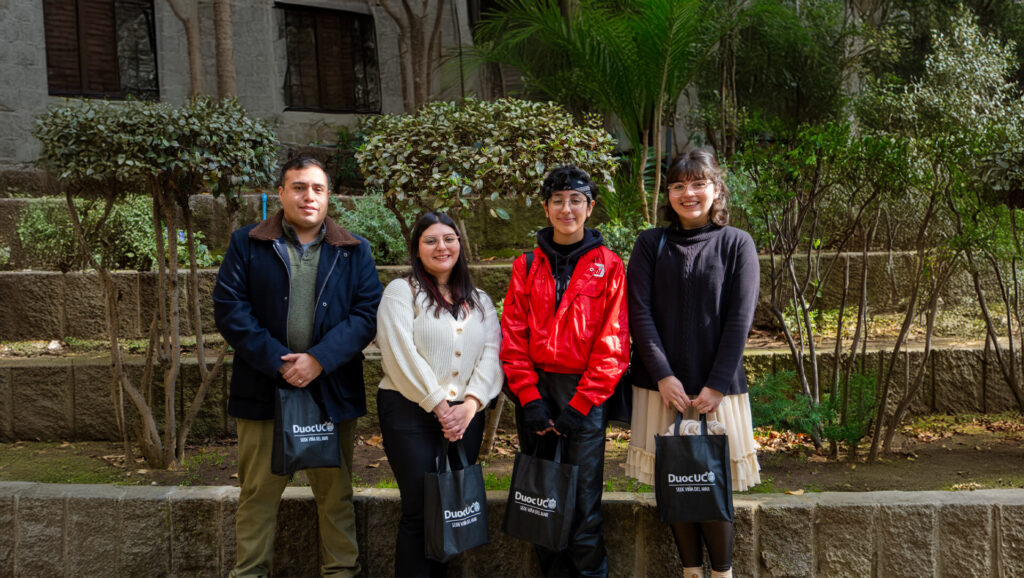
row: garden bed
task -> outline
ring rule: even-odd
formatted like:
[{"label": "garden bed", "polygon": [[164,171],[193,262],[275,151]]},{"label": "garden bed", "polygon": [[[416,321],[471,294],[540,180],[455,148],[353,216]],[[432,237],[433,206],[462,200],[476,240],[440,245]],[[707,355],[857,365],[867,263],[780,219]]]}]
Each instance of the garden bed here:
[{"label": "garden bed", "polygon": [[[904,490],[908,491],[1024,488],[1024,415],[1013,413],[1000,415],[920,416],[898,434],[894,452],[869,465],[860,458],[835,460],[816,453],[807,439],[784,432],[758,430],[763,482],[749,493],[791,492]],[[111,442],[54,443],[24,441],[0,444],[0,481],[28,481],[58,483],[105,483],[135,485],[237,486],[237,448],[234,439],[221,439],[199,446],[188,446],[183,466],[173,470],[151,470],[137,457],[126,464],[122,444]],[[356,485],[364,487],[396,487],[374,423],[362,419],[357,436],[353,473]],[[623,468],[630,430],[610,427],[606,442],[605,488],[610,491],[646,491],[650,490],[625,476]],[[507,489],[517,441],[514,434],[501,429],[493,454],[483,463],[489,489]],[[301,472],[293,480],[292,485],[306,485]]]}]

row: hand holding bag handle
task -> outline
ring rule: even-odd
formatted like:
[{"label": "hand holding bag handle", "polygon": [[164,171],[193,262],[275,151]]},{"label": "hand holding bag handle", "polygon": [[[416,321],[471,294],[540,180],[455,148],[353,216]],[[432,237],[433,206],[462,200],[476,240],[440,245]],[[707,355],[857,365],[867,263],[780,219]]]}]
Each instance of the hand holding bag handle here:
[{"label": "hand holding bag handle", "polygon": [[708,434],[706,413],[701,415],[701,430],[699,435],[679,435],[682,418],[677,414],[674,425],[674,432],[678,435],[656,436],[655,481],[655,491],[660,519],[666,523],[688,523],[712,520],[733,521],[733,507],[731,491],[731,468],[727,435]]}]

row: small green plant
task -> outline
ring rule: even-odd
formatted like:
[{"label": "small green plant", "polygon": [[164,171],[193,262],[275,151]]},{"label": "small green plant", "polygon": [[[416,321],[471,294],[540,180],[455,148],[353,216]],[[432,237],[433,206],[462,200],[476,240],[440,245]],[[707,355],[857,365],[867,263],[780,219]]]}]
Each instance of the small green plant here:
[{"label": "small green plant", "polygon": [[373,192],[367,195],[353,198],[355,207],[351,209],[345,208],[338,197],[332,197],[331,204],[338,223],[343,227],[370,240],[371,248],[375,262],[379,265],[396,265],[406,263],[408,252],[399,222],[393,213],[386,207],[383,195],[378,192]]},{"label": "small green plant", "polygon": [[[83,228],[93,248],[93,257],[108,269],[148,271],[155,267],[156,259],[155,242],[152,233],[152,208],[150,198],[135,195],[113,205],[111,212],[101,227],[96,227],[103,213],[102,204],[91,201],[76,200],[75,205],[82,221]],[[44,200],[30,203],[20,217],[17,227],[18,235],[29,256],[32,260],[64,272],[87,268],[90,258],[82,251],[65,203]],[[203,242],[203,233],[196,231],[196,256],[199,267],[212,267],[218,262]],[[188,254],[179,251],[179,265],[187,265]],[[179,243],[185,243],[185,232],[178,230]]]},{"label": "small green plant", "polygon": [[601,232],[605,245],[624,260],[628,260],[639,232],[647,227],[643,226],[639,229],[616,220],[613,220],[597,225],[596,229]]},{"label": "small green plant", "polygon": [[484,477],[485,490],[509,490],[511,483],[511,474],[498,476],[491,472],[487,472]]},{"label": "small green plant", "polygon": [[810,399],[800,393],[800,388],[793,370],[784,370],[773,374],[767,374],[750,386],[750,401],[753,425],[757,427],[768,426],[778,430],[787,430],[797,433],[811,434],[817,425],[821,424],[825,416],[822,408],[813,404]]},{"label": "small green plant", "polygon": [[11,251],[10,247],[4,246],[6,247],[0,247],[0,268],[4,267],[8,265],[10,261]]},{"label": "small green plant", "polygon": [[[853,447],[869,433],[876,406],[876,398],[877,380],[875,375],[852,374],[847,388],[841,389],[839,395],[825,398],[822,405],[829,418],[823,429],[824,436],[828,439],[844,443],[849,447]],[[847,399],[843,401],[844,394]]]}]

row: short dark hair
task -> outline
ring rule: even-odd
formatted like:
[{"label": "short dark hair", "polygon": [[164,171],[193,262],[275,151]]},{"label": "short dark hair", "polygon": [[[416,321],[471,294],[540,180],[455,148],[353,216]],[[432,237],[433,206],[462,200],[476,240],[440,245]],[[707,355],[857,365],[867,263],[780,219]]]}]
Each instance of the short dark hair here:
[{"label": "short dark hair", "polygon": [[545,202],[552,196],[554,192],[568,190],[575,190],[584,194],[591,200],[597,200],[598,189],[588,173],[574,166],[569,165],[556,168],[549,172],[545,178],[540,190],[541,199]]},{"label": "short dark hair", "polygon": [[319,160],[313,157],[306,155],[300,155],[292,158],[282,165],[276,185],[276,187],[282,187],[284,183],[286,172],[293,170],[299,170],[314,166],[320,168],[324,173],[327,179],[328,191],[331,191],[331,177],[324,164]]},{"label": "short dark hair", "polygon": [[460,252],[449,278],[449,285],[454,313],[463,308],[472,309],[480,305],[469,269],[466,254],[466,247],[462,243],[462,236],[457,225],[450,216],[441,212],[426,212],[418,218],[411,231],[408,249],[412,271],[410,276],[428,296],[428,305],[434,309],[435,318],[439,316],[445,301],[438,288],[435,277],[427,272],[418,256],[420,239],[427,228],[434,224],[440,223],[453,229],[459,237]]},{"label": "short dark hair", "polygon": [[[724,181],[724,172],[717,162],[713,151],[702,148],[695,148],[683,152],[672,161],[667,174],[666,186],[676,183],[683,183],[703,179],[707,179],[712,181],[716,195],[710,210],[710,222],[720,226],[726,226],[729,222],[729,213],[727,205],[728,195],[728,189]],[[664,220],[671,222],[675,222],[680,219],[673,209],[670,203],[666,203],[661,209]]]}]

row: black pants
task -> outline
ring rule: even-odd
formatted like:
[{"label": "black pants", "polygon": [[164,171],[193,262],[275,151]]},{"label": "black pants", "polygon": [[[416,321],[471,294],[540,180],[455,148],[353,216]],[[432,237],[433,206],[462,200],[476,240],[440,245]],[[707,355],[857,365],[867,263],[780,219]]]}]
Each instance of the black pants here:
[{"label": "black pants", "polygon": [[[448,565],[427,559],[424,553],[424,474],[437,471],[437,460],[443,439],[442,428],[434,415],[425,411],[396,391],[378,390],[377,404],[385,452],[400,489],[402,514],[399,524],[395,556],[395,576],[445,576]],[[470,423],[461,441],[468,461],[474,463],[479,453],[485,421],[483,412],[479,412]],[[448,456],[453,469],[459,469],[457,451],[452,445]]]},{"label": "black pants", "polygon": [[[601,530],[601,500],[604,487],[603,478],[605,431],[604,406],[592,408],[581,431],[565,439],[563,461],[578,465],[577,502],[568,549],[558,552],[537,546],[536,551],[544,576],[608,576],[607,556]],[[538,386],[543,401],[548,405],[552,418],[556,420],[574,394],[581,375],[557,374],[538,371],[540,378]],[[517,406],[517,428],[522,453],[531,453],[539,446],[539,457],[552,459],[557,436],[551,432],[542,436],[524,430],[521,409]]]}]

